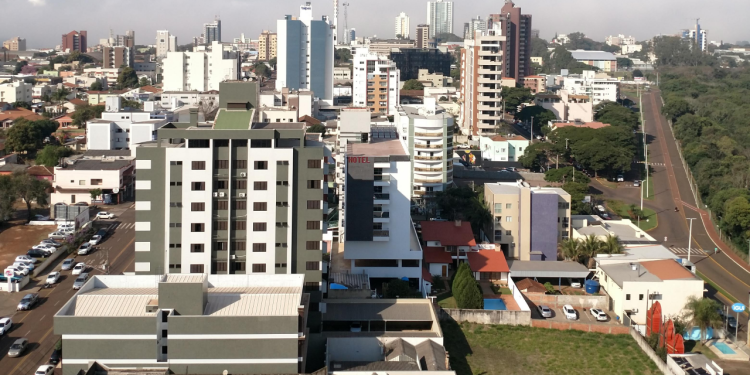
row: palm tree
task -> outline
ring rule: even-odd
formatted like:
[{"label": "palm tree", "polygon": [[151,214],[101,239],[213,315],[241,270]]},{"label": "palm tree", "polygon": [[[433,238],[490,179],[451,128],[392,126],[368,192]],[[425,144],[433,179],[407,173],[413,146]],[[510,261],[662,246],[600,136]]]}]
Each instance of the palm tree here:
[{"label": "palm tree", "polygon": [[721,306],[718,301],[708,298],[698,298],[694,296],[691,296],[685,306],[686,313],[686,317],[691,324],[698,327],[701,331],[701,342],[704,343],[707,341],[707,332],[709,327],[715,329],[721,327],[723,323],[722,319],[719,313]]},{"label": "palm tree", "polygon": [[580,248],[582,259],[586,261],[589,269],[593,268],[595,264],[595,256],[601,252],[603,247],[602,244],[604,243],[596,236],[592,234],[587,236],[581,241]]},{"label": "palm tree", "polygon": [[619,254],[623,251],[624,247],[620,242],[618,236],[610,234],[606,238],[602,243],[602,249],[603,253],[610,254]]},{"label": "palm tree", "polygon": [[561,257],[567,260],[571,260],[576,262],[580,262],[580,258],[581,254],[580,249],[580,241],[576,239],[568,238],[558,244],[558,250]]}]

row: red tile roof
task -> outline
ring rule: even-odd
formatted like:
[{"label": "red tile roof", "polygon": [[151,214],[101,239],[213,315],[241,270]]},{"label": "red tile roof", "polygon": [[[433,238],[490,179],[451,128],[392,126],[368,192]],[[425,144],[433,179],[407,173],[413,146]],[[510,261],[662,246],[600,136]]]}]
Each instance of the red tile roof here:
[{"label": "red tile roof", "polygon": [[447,264],[452,263],[452,258],[451,253],[440,247],[423,247],[424,262],[429,264],[436,263]]},{"label": "red tile roof", "polygon": [[24,118],[30,121],[34,121],[44,119],[46,118],[44,117],[24,108],[15,108],[4,111],[0,111],[0,122],[5,121],[10,119],[15,120],[19,118]]},{"label": "red tile roof", "polygon": [[642,265],[650,272],[662,280],[690,279],[695,278],[694,274],[678,263],[673,259],[664,259],[666,260],[661,260],[641,262]]},{"label": "red tile roof", "polygon": [[88,102],[81,99],[76,98],[72,98],[74,99],[69,100],[70,103],[76,106],[82,105],[86,105]]},{"label": "red tile roof", "polygon": [[525,278],[515,283],[518,290],[527,292],[538,293],[545,293],[546,289],[542,284],[529,278]]},{"label": "red tile roof", "polygon": [[510,272],[508,265],[503,252],[498,250],[482,250],[475,252],[466,252],[471,270],[474,272]]},{"label": "red tile roof", "polygon": [[153,86],[149,85],[145,86],[140,87],[140,89],[146,92],[154,93],[158,93],[162,92],[162,90]]},{"label": "red tile roof", "polygon": [[476,242],[469,222],[463,221],[458,222],[460,225],[453,221],[422,221],[422,237],[424,241],[439,241],[442,246],[476,246]]},{"label": "red tile roof", "polygon": [[433,279],[432,276],[426,268],[422,268],[422,278],[427,281],[431,283],[433,283]]},{"label": "red tile roof", "polygon": [[38,176],[54,176],[54,172],[52,168],[44,166],[38,165],[34,165],[36,166],[31,166],[27,171],[29,175]]},{"label": "red tile roof", "polygon": [[70,83],[65,82],[67,83],[63,83],[63,85],[66,87],[74,88],[78,87],[74,84]]}]

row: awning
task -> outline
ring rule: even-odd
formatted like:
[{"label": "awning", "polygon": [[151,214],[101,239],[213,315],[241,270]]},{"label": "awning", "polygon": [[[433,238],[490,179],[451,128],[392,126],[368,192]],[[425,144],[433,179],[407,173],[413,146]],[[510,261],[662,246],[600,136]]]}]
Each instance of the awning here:
[{"label": "awning", "polygon": [[542,278],[558,278],[562,277],[569,278],[586,278],[590,273],[589,269],[577,262],[559,261],[531,261],[509,260],[510,276],[516,278],[533,277]]}]

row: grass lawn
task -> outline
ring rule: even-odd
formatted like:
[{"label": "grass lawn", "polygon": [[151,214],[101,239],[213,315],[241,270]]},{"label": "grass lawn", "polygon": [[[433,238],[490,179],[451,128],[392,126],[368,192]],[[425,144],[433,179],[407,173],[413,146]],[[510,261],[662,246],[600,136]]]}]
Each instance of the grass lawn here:
[{"label": "grass lawn", "polygon": [[451,292],[447,292],[437,296],[437,301],[439,306],[443,308],[457,308],[457,304],[454,297],[453,297]]},{"label": "grass lawn", "polygon": [[497,295],[512,295],[512,291],[507,287],[503,287],[496,285],[492,284],[491,287],[492,291]]},{"label": "grass lawn", "polygon": [[629,374],[650,375],[661,374],[654,363],[648,358],[636,344],[630,335],[611,335],[570,330],[566,331],[519,326],[461,324],[450,322],[442,324],[446,349],[450,354],[451,368],[459,375],[482,374],[551,374],[558,375],[573,374],[577,375],[586,374],[598,375],[605,374]]},{"label": "grass lawn", "polygon": [[[630,206],[620,201],[614,200],[607,200],[607,207],[613,211],[618,215],[626,219],[631,219],[636,226],[639,222],[631,218],[629,212]],[[644,206],[643,212],[646,218],[647,219],[641,219],[639,228],[645,231],[648,231],[655,228],[658,224],[658,220],[655,211]]]}]

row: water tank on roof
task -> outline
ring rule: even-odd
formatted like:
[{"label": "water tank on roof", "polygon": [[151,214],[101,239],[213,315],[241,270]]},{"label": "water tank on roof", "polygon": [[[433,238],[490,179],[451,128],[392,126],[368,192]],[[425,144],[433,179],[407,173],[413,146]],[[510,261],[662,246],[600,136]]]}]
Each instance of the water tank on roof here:
[{"label": "water tank on roof", "polygon": [[598,293],[600,286],[599,282],[595,280],[591,279],[585,281],[585,289],[586,293],[590,294],[594,294]]}]

